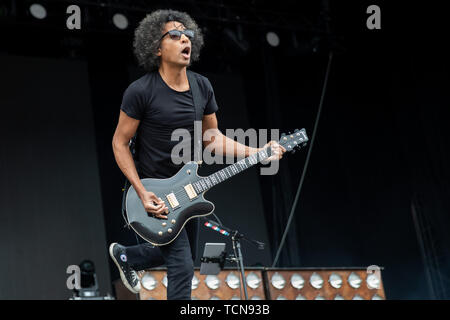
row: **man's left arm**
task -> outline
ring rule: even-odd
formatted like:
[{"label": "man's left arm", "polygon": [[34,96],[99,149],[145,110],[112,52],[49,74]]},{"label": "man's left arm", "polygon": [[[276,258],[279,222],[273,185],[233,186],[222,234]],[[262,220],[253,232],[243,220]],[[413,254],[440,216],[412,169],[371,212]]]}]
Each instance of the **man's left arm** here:
[{"label": "man's left arm", "polygon": [[256,153],[270,145],[272,146],[272,151],[273,155],[267,160],[281,159],[283,154],[286,150],[275,141],[271,141],[261,148],[254,148],[240,143],[223,135],[218,128],[218,121],[215,113],[204,115],[202,122],[202,132],[205,149],[213,150],[217,154],[225,156],[235,156],[239,158],[244,158]]}]

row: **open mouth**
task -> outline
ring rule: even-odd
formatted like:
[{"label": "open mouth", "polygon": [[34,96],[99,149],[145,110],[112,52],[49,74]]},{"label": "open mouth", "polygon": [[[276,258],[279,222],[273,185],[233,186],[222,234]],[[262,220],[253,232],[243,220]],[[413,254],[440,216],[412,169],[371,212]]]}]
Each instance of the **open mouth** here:
[{"label": "open mouth", "polygon": [[187,47],[183,49],[181,53],[184,58],[189,58],[190,56],[190,47]]}]

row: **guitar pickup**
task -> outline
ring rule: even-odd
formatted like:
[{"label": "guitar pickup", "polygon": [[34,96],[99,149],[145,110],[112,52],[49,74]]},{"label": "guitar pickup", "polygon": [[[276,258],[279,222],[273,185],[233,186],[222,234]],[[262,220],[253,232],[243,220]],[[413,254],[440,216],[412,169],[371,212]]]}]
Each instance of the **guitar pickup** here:
[{"label": "guitar pickup", "polygon": [[174,209],[179,206],[179,203],[174,193],[171,193],[166,196],[166,197],[169,203],[172,208],[173,209]]},{"label": "guitar pickup", "polygon": [[192,184],[187,184],[189,185],[184,186],[184,188],[190,200],[191,200],[197,197],[198,196],[193,187]]}]

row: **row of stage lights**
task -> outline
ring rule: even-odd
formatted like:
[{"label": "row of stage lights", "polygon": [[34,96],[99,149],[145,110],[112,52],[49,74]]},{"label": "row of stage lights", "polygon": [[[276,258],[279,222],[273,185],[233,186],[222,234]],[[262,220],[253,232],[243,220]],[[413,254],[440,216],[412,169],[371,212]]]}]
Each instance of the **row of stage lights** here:
[{"label": "row of stage lights", "polygon": [[[39,20],[44,20],[47,16],[47,8],[43,5],[38,3],[30,4],[29,10],[30,14],[35,18]],[[115,27],[120,30],[126,30],[129,25],[129,21],[126,15],[122,13],[115,13],[112,17],[112,22]],[[266,40],[269,45],[273,47],[278,47],[280,43],[280,39],[277,33],[273,32],[274,31],[270,31],[266,33]]]},{"label": "row of stage lights", "polygon": [[[141,281],[142,287],[150,292],[157,287],[158,281],[149,271],[142,276]],[[276,271],[271,277],[270,281],[270,285],[277,290],[285,289],[287,282],[284,276]],[[314,289],[319,290],[323,288],[325,281],[321,275],[314,271],[309,278],[309,285]],[[303,289],[306,283],[305,279],[298,273],[293,273],[290,277],[289,281],[292,287],[298,290]],[[262,284],[262,280],[255,272],[251,272],[246,276],[247,286],[253,289],[259,288]],[[359,289],[363,284],[363,280],[356,272],[351,272],[347,279],[348,285],[354,289]],[[379,289],[381,282],[379,275],[374,273],[368,275],[365,281],[368,289]],[[230,272],[224,281],[232,290],[240,288],[240,277],[233,272]],[[221,280],[215,275],[207,275],[204,281],[207,287],[212,290],[218,290],[221,284]],[[328,282],[332,288],[339,289],[343,286],[344,280],[338,273],[332,273],[328,278]],[[200,280],[194,275],[192,282],[192,290],[194,291],[199,287]],[[167,275],[164,275],[161,282],[167,289]],[[365,299],[356,293],[351,300],[363,300]],[[383,298],[377,294],[373,294],[372,300],[383,300]],[[294,300],[306,300],[306,298],[299,293]],[[283,295],[279,294],[275,300],[287,300]],[[345,300],[341,295],[337,294],[333,300]],[[326,300],[320,293],[315,298],[315,300]],[[249,299],[254,300],[260,300],[264,298],[254,295]],[[234,295],[230,300],[240,300],[238,296]],[[219,300],[218,296],[213,296],[209,299],[214,300]]]},{"label": "row of stage lights", "polygon": [[[286,281],[284,277],[276,271],[272,276],[270,282],[273,287],[278,290],[282,290],[286,285]],[[318,290],[323,288],[325,282],[322,276],[315,272],[309,277],[309,283],[314,289]],[[354,289],[360,289],[363,281],[359,275],[353,272],[347,277],[347,284]],[[299,290],[304,288],[305,284],[305,280],[300,274],[294,273],[290,278],[290,283],[292,287]],[[329,285],[335,289],[340,289],[344,282],[343,278],[339,275],[333,272],[328,279]],[[380,280],[378,275],[374,274],[369,274],[366,279],[366,284],[368,289],[378,289],[380,286]],[[353,300],[364,300],[360,295],[357,294],[353,296]],[[337,294],[333,300],[345,300],[341,295]],[[372,300],[382,300],[382,297],[376,294],[372,298]],[[296,300],[305,300],[305,297],[300,294],[296,296]],[[316,296],[315,300],[326,300],[320,294]],[[285,300],[285,296],[279,295],[276,300]]]},{"label": "row of stage lights", "polygon": [[[144,288],[150,291],[156,289],[157,281],[154,276],[147,272],[141,279],[141,283]],[[215,290],[219,288],[221,282],[219,278],[215,275],[207,275],[205,279],[205,283],[209,289]],[[227,277],[225,281],[230,288],[235,289],[239,288],[240,284],[240,279],[234,272],[230,272]],[[247,284],[250,288],[254,289],[258,288],[261,284],[262,279],[252,272],[246,278]],[[194,275],[192,282],[192,290],[197,289],[200,282],[198,278]],[[167,275],[164,276],[161,282],[167,288]]]},{"label": "row of stage lights", "polygon": [[[44,5],[37,3],[35,3],[30,5],[29,10],[30,14],[35,18],[39,20],[44,20],[47,16],[47,10]],[[124,30],[128,28],[129,24],[128,18],[123,14],[121,13],[117,13],[112,16],[112,21],[115,27],[121,30]]]}]

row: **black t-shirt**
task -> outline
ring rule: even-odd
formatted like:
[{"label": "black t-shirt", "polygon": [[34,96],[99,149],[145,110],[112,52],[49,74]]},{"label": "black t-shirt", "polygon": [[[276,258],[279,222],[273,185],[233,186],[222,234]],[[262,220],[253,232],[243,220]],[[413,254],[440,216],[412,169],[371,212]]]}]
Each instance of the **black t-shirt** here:
[{"label": "black t-shirt", "polygon": [[[191,90],[181,92],[174,90],[167,85],[161,77],[157,70],[146,74],[142,77],[131,83],[124,93],[121,108],[127,115],[140,121],[137,133],[137,157],[139,164],[138,172],[141,178],[167,178],[173,176],[185,163],[175,164],[171,158],[171,153],[174,146],[181,142],[191,145],[189,159],[194,161],[194,148],[193,141],[195,113]],[[218,110],[212,86],[207,78],[196,73],[192,73],[197,80],[200,93],[200,104],[204,109],[203,115],[212,114]],[[171,141],[172,132],[176,129],[185,129],[189,131],[192,141],[183,137],[176,141]],[[181,151],[180,156],[184,156]]]}]

